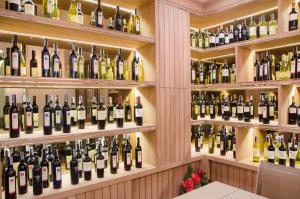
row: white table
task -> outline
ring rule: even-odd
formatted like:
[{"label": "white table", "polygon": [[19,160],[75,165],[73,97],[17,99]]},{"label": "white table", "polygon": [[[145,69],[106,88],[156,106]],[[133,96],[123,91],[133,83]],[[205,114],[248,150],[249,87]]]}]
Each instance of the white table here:
[{"label": "white table", "polygon": [[173,199],[200,199],[198,198],[205,199],[255,199],[266,199],[266,198],[237,188],[232,186],[230,186],[216,181],[214,182],[209,184],[205,186],[190,192],[182,195],[175,198]]}]

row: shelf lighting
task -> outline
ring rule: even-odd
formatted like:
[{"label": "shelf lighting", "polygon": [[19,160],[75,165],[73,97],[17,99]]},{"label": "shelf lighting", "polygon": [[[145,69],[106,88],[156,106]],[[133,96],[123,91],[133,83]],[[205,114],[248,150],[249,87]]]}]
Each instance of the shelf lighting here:
[{"label": "shelf lighting", "polygon": [[295,43],[289,44],[273,47],[260,49],[255,50],[255,52],[259,52],[263,51],[276,49],[290,47],[300,45],[300,42]]},{"label": "shelf lighting", "polygon": [[[134,12],[134,10],[129,9],[122,7],[119,6],[119,8],[122,12],[123,11],[133,14]],[[101,5],[107,7],[115,9],[117,7],[114,5],[110,4],[102,2],[101,1]],[[96,0],[82,0],[89,3],[98,4]]]},{"label": "shelf lighting", "polygon": [[209,60],[222,58],[235,56],[235,53],[230,53],[232,54],[228,54],[214,57],[203,59],[200,61],[209,61]]},{"label": "shelf lighting", "polygon": [[23,33],[18,32],[14,32],[2,30],[0,30],[0,33],[4,34],[15,35],[28,37],[33,38],[37,38],[42,39],[42,40],[46,38],[50,40],[62,41],[65,42],[81,44],[89,45],[93,46],[92,45],[105,47],[119,49],[121,48],[122,49],[130,51],[136,51],[136,49],[132,48],[117,46],[107,44],[99,43],[89,42],[77,40],[68,39],[56,37],[43,36],[39,35]]}]

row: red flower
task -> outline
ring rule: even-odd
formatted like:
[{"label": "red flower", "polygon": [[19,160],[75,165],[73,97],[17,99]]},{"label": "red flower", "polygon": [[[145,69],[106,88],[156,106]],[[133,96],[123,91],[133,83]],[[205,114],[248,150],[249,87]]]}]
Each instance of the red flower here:
[{"label": "red flower", "polygon": [[187,181],[182,183],[183,186],[187,192],[189,192],[193,190],[194,190],[194,180],[191,178],[190,177]]},{"label": "red flower", "polygon": [[201,169],[197,169],[199,170],[197,171],[199,176],[201,177],[203,175],[203,171]]},{"label": "red flower", "polygon": [[200,176],[198,174],[194,173],[192,173],[192,178],[197,185],[199,185],[201,180]]}]

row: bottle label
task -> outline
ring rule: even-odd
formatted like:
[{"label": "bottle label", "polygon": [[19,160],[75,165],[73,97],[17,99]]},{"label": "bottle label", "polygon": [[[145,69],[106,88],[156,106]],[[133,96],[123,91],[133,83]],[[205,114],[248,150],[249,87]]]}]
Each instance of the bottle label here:
[{"label": "bottle label", "polygon": [[60,72],[60,60],[57,58],[55,58],[54,61],[54,72]]},{"label": "bottle label", "polygon": [[32,4],[24,4],[24,6],[25,14],[32,15],[36,14],[34,12],[34,5]]},{"label": "bottle label", "polygon": [[[297,66],[300,66],[300,59],[297,59]],[[297,72],[300,72],[300,67],[297,67]]]},{"label": "bottle label", "polygon": [[256,73],[257,69],[256,65],[254,65],[253,72],[254,79],[256,79]]},{"label": "bottle label", "polygon": [[104,110],[98,110],[98,120],[105,120],[106,118],[106,111]]},{"label": "bottle label", "polygon": [[266,62],[264,65],[264,75],[268,75],[268,64]]},{"label": "bottle label", "polygon": [[196,74],[195,76],[195,70],[192,70],[192,79],[194,82],[195,79]]},{"label": "bottle label", "polygon": [[71,125],[71,111],[67,111],[66,114],[66,125]]},{"label": "bottle label", "polygon": [[131,165],[131,153],[129,152],[130,153],[126,153],[126,163],[127,165]]},{"label": "bottle label", "polygon": [[298,16],[297,13],[293,13],[289,15],[289,21],[293,21],[297,20]]},{"label": "bottle label", "polygon": [[32,67],[31,70],[31,77],[38,77],[38,69],[36,67]]},{"label": "bottle label", "polygon": [[112,166],[113,168],[117,168],[117,155],[113,155],[112,158]]},{"label": "bottle label", "polygon": [[269,26],[269,35],[272,35],[277,33],[277,26],[275,25],[271,25],[273,26]]},{"label": "bottle label", "polygon": [[78,170],[81,171],[82,171],[83,167],[82,160],[82,158],[76,160],[78,160]]},{"label": "bottle label", "polygon": [[55,168],[56,176],[56,181],[61,181],[61,167],[59,166]]},{"label": "bottle label", "polygon": [[272,159],[271,160],[275,159],[275,152],[273,151],[268,151],[268,159]]},{"label": "bottle label", "polygon": [[286,157],[286,151],[280,151],[279,149],[278,154],[278,158],[280,159],[284,159],[285,161]]},{"label": "bottle label", "polygon": [[260,150],[256,148],[253,148],[253,157],[260,157]]},{"label": "bottle label", "polygon": [[84,72],[84,64],[83,60],[79,60],[79,72],[83,74]]},{"label": "bottle label", "polygon": [[200,82],[203,82],[204,80],[204,75],[201,71],[200,76]]},{"label": "bottle label", "polygon": [[214,106],[212,105],[210,105],[210,114],[212,115],[214,112]]},{"label": "bottle label", "polygon": [[201,113],[204,114],[205,114],[205,105],[201,105]]},{"label": "bottle label", "polygon": [[197,147],[200,148],[202,143],[202,140],[199,136],[198,140],[197,145],[198,143]]},{"label": "bottle label", "polygon": [[249,35],[250,37],[255,36],[256,38],[256,29],[257,31],[256,27],[250,27]]},{"label": "bottle label", "polygon": [[222,69],[222,76],[224,77],[228,77],[229,73],[228,74],[228,69]]},{"label": "bottle label", "polygon": [[289,150],[289,159],[294,159],[295,160],[296,159],[297,151],[295,151]]},{"label": "bottle label", "polygon": [[262,111],[263,118],[267,118],[267,107],[263,106],[265,107],[262,107],[263,110]]},{"label": "bottle label", "polygon": [[215,41],[216,40],[215,44],[216,43],[217,44],[221,43],[218,41],[220,41],[220,37],[216,37]]},{"label": "bottle label", "polygon": [[103,24],[103,16],[102,12],[98,12],[98,25],[102,26]]},{"label": "bottle label", "polygon": [[31,127],[32,125],[32,112],[26,112],[26,126]]},{"label": "bottle label", "polygon": [[225,111],[228,112],[229,110],[229,106],[224,106],[224,113]]},{"label": "bottle label", "polygon": [[78,113],[78,120],[85,120],[86,118],[86,114],[85,110],[79,110],[77,111]]},{"label": "bottle label", "polygon": [[72,157],[71,155],[67,155],[66,157],[66,161],[67,169],[70,169],[70,164]]},{"label": "bottle label", "polygon": [[192,47],[196,47],[196,39],[192,38],[191,43],[192,43]]},{"label": "bottle label", "polygon": [[143,109],[141,108],[137,108],[136,107],[135,112],[136,117],[143,117]]},{"label": "bottle label", "polygon": [[61,111],[59,110],[60,111],[55,111],[55,116],[56,120],[55,123],[57,124],[61,124]]},{"label": "bottle label", "polygon": [[6,76],[10,76],[11,74],[11,66],[7,66],[9,65],[5,66],[5,70]]},{"label": "bottle label", "polygon": [[48,181],[48,170],[47,166],[43,166],[42,169],[42,181]]},{"label": "bottle label", "polygon": [[52,163],[53,162],[49,161],[49,174],[51,177],[53,173],[52,172]]},{"label": "bottle label", "polygon": [[18,117],[18,113],[12,113],[12,129],[14,130],[18,130],[19,129],[19,125],[18,122],[19,124]]},{"label": "bottle label", "polygon": [[5,114],[4,117],[4,127],[5,129],[9,129],[9,114]]},{"label": "bottle label", "polygon": [[232,117],[236,117],[236,107],[234,107],[236,106],[232,107]]},{"label": "bottle label", "polygon": [[209,38],[205,38],[205,47],[208,48],[209,46]]},{"label": "bottle label", "polygon": [[140,24],[139,20],[136,20],[136,25],[135,23],[136,31],[137,32],[141,31],[140,30]]},{"label": "bottle label", "polygon": [[73,21],[74,19],[71,21],[75,22],[76,24],[76,22],[80,24],[83,24],[83,16],[81,15],[77,15],[77,17],[75,16],[73,16],[75,19],[75,21]]},{"label": "bottle label", "polygon": [[296,108],[291,107],[290,109],[289,107],[289,113],[294,114],[298,113],[297,112]]},{"label": "bottle label", "polygon": [[204,39],[199,38],[198,41],[200,49],[201,47],[202,49],[203,40]]},{"label": "bottle label", "polygon": [[262,108],[263,107],[258,107],[258,114],[261,115],[262,115],[262,111],[263,113]]},{"label": "bottle label", "polygon": [[116,109],[116,118],[118,119],[122,119],[123,117],[123,109]]},{"label": "bottle label", "polygon": [[92,171],[91,170],[91,162],[83,162],[83,171],[86,172]]},{"label": "bottle label", "polygon": [[19,174],[20,187],[25,187],[26,185],[26,172],[24,171],[20,171]]},{"label": "bottle label", "polygon": [[14,69],[18,69],[19,63],[19,53],[17,52],[13,52],[12,55],[12,68]]},{"label": "bottle label", "polygon": [[269,114],[272,118],[274,115],[274,106],[270,106],[269,109],[270,114]]},{"label": "bottle label", "polygon": [[236,151],[236,144],[233,144],[233,151]]},{"label": "bottle label", "polygon": [[106,71],[106,64],[107,63],[103,62],[101,64],[101,74],[104,75],[105,75]]},{"label": "bottle label", "polygon": [[216,136],[216,143],[219,144],[220,144],[220,135]]},{"label": "bottle label", "polygon": [[[243,106],[238,106],[237,108],[237,112],[238,114],[242,114],[243,112]],[[245,106],[245,108],[246,108],[246,107]],[[249,112],[249,111],[248,110],[248,112]]]},{"label": "bottle label", "polygon": [[216,80],[216,70],[212,70],[212,80]]},{"label": "bottle label", "polygon": [[44,112],[44,125],[45,127],[49,127],[50,125],[50,112]]},{"label": "bottle label", "polygon": [[48,55],[44,55],[43,60],[44,58],[44,69],[49,70],[50,63],[49,56]]},{"label": "bottle label", "polygon": [[259,68],[259,76],[262,77],[263,77],[263,65],[260,65]]},{"label": "bottle label", "polygon": [[47,3],[48,1],[47,6],[47,13],[52,14],[53,8],[53,0],[48,0]]},{"label": "bottle label", "polygon": [[33,166],[34,165],[28,165],[28,178],[31,179],[32,179],[33,175],[32,176],[33,172],[32,174]]},{"label": "bottle label", "polygon": [[16,192],[16,182],[15,181],[16,179],[14,175],[13,177],[9,177],[8,179],[9,183],[9,194],[15,194]]},{"label": "bottle label", "polygon": [[104,164],[104,159],[100,160],[97,160],[96,165],[98,170],[99,169],[104,169],[105,165]]},{"label": "bottle label", "polygon": [[224,142],[222,140],[220,143],[220,150],[223,151],[224,149]]},{"label": "bottle label", "polygon": [[210,36],[210,43],[215,44],[216,43],[216,39],[213,35],[211,38]]},{"label": "bottle label", "polygon": [[94,65],[93,70],[94,74],[98,74],[98,66],[99,68],[98,64],[98,60],[95,59],[93,63]]},{"label": "bottle label", "polygon": [[72,60],[73,72],[77,72],[77,61],[76,57],[73,57]]},{"label": "bottle label", "polygon": [[225,39],[225,44],[229,44],[230,43],[230,39],[229,36],[226,36]]},{"label": "bottle label", "polygon": [[71,117],[74,118],[74,121],[77,122],[77,110],[71,110]]},{"label": "bottle label", "polygon": [[123,62],[121,60],[119,63],[119,74],[122,75],[123,73]]},{"label": "bottle label", "polygon": [[250,107],[246,106],[244,108],[244,112],[247,113],[251,112],[250,111]]},{"label": "bottle label", "polygon": [[97,108],[93,108],[95,109],[92,109],[92,116],[97,117]]},{"label": "bottle label", "polygon": [[137,161],[139,163],[143,162],[142,161],[142,151],[138,151],[138,155],[137,158],[138,156]]},{"label": "bottle label", "polygon": [[268,147],[264,147],[264,157],[268,157]]},{"label": "bottle label", "polygon": [[291,72],[293,75],[296,71],[295,72],[296,68],[296,62],[297,61],[293,60],[291,62]]},{"label": "bottle label", "polygon": [[220,33],[219,35],[219,39],[224,39],[225,38],[225,34],[224,33]]},{"label": "bottle label", "polygon": [[259,27],[260,33],[260,35],[267,35],[267,26],[261,26]]}]

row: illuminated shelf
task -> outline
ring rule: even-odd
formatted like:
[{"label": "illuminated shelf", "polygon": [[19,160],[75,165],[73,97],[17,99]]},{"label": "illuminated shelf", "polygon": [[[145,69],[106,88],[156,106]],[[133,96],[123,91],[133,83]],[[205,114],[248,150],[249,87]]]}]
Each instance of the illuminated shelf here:
[{"label": "illuminated shelf", "polygon": [[96,45],[99,44],[112,46],[119,47],[136,49],[145,46],[149,44],[154,44],[155,40],[154,38],[111,30],[104,28],[99,28],[86,25],[82,25],[78,24],[70,23],[60,20],[56,20],[38,16],[27,15],[3,9],[0,9],[0,30],[4,33],[11,33],[36,37],[58,39],[64,40],[72,42],[68,40],[77,41],[79,43],[83,43],[85,42]]},{"label": "illuminated shelf", "polygon": [[238,121],[236,118],[230,118],[229,122],[224,120],[220,117],[216,117],[216,119],[210,119],[209,116],[204,117],[206,118],[201,118],[197,120],[192,120],[191,123],[193,125],[205,124],[218,125],[232,126],[236,127],[247,128],[257,128],[261,129],[278,131],[279,129],[278,121],[270,121],[270,124],[264,124],[260,122],[259,122],[257,118],[251,120],[251,122]]},{"label": "illuminated shelf", "polygon": [[[151,173],[157,168],[149,164],[143,163],[142,168],[137,169],[133,163],[130,171],[124,171],[124,167],[122,162],[120,162],[119,168],[117,174],[110,174],[110,170],[109,167],[105,169],[104,178],[97,178],[97,175],[92,168],[92,181],[85,181],[80,177],[79,184],[75,185],[71,185],[71,181],[69,172],[62,175],[62,187],[59,189],[53,189],[52,181],[48,188],[43,189],[43,194],[36,196],[33,195],[33,190],[32,186],[28,186],[28,193],[23,195],[18,195],[17,198],[20,199],[24,199],[47,198],[54,198],[56,197],[61,198],[70,196],[70,194],[75,194],[88,191],[89,190],[95,190],[108,185],[111,183],[116,183],[121,181],[130,180],[135,178],[148,172]],[[5,198],[4,191],[2,193],[2,198]],[[93,162],[92,165],[93,167]]]},{"label": "illuminated shelf", "polygon": [[197,59],[211,58],[221,56],[227,54],[231,54],[235,52],[235,48],[238,47],[244,47],[251,50],[258,50],[269,49],[273,47],[284,46],[299,43],[300,35],[300,30],[296,30],[294,31],[279,33],[278,33],[274,35],[264,37],[251,40],[243,41],[230,44],[206,49],[198,48],[191,47],[191,57]]},{"label": "illuminated shelf", "polygon": [[91,126],[87,124],[85,129],[72,128],[71,133],[64,133],[61,131],[53,131],[53,135],[44,135],[42,130],[36,130],[31,134],[26,134],[23,132],[20,133],[20,137],[16,138],[9,138],[8,132],[0,131],[0,147],[5,147],[22,146],[34,144],[52,143],[65,141],[68,140],[72,140],[92,138],[117,135],[127,134],[135,132],[150,132],[156,130],[156,125],[146,124],[142,126],[137,126],[133,123],[124,123],[124,128],[117,128],[115,123],[106,125],[106,130],[98,130],[96,125]]},{"label": "illuminated shelf", "polygon": [[139,81],[116,80],[103,80],[83,79],[61,78],[47,78],[17,77],[12,77],[0,76],[0,87],[5,88],[69,88],[73,89],[78,88],[112,88],[125,89],[139,87],[155,87],[156,83],[155,82]]}]

